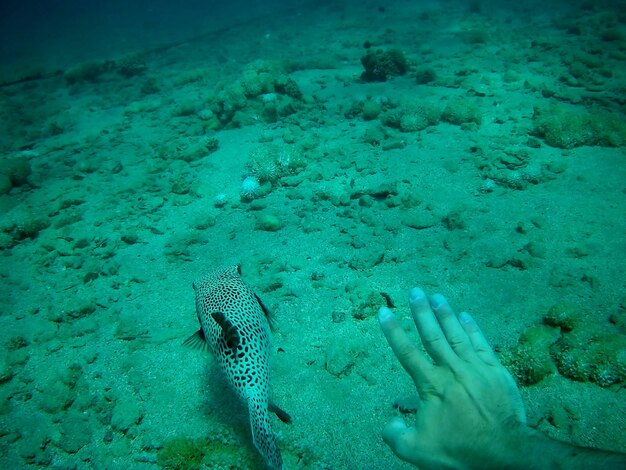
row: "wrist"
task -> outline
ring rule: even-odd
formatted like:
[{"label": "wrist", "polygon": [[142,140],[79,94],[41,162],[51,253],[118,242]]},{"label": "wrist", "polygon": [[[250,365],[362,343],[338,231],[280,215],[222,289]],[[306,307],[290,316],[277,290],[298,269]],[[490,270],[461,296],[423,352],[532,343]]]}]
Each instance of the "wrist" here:
[{"label": "wrist", "polygon": [[594,468],[613,469],[621,469],[626,468],[626,454],[576,446],[573,444],[555,440],[540,432],[521,424],[516,424],[505,428],[498,434],[493,443],[484,455],[483,461],[474,466],[464,466],[461,468],[501,469],[519,470],[564,469],[570,470]]},{"label": "wrist", "polygon": [[543,466],[537,466],[539,462],[535,462],[534,449],[546,437],[536,431],[520,423],[505,424],[499,428],[493,428],[482,437],[479,433],[474,436],[474,442],[468,441],[469,446],[458,453],[457,468],[469,470],[522,469],[526,470],[544,468]]}]

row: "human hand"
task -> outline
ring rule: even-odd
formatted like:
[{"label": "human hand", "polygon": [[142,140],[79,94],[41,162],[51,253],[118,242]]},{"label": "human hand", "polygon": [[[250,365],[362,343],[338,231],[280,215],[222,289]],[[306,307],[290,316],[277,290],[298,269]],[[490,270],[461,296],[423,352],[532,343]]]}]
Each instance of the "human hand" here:
[{"label": "human hand", "polygon": [[521,396],[513,378],[501,364],[472,317],[464,312],[457,316],[442,295],[437,294],[428,298],[421,289],[413,288],[409,295],[409,306],[426,354],[411,342],[389,308],[381,308],[378,317],[381,328],[396,357],[414,381],[421,400],[413,426],[407,426],[402,418],[392,419],[383,430],[383,438],[397,456],[406,461],[425,468],[487,468],[487,460],[497,468],[500,455],[494,455],[497,449],[506,447],[510,442],[499,444],[499,440],[508,440],[525,426],[526,418]]}]

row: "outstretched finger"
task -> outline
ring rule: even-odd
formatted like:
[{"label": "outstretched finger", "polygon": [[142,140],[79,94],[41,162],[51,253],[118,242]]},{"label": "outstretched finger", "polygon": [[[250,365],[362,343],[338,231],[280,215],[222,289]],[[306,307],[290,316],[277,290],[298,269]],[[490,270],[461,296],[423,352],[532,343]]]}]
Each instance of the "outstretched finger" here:
[{"label": "outstretched finger", "polygon": [[448,343],[457,356],[467,361],[476,360],[476,352],[466,330],[462,326],[458,317],[449,304],[445,297],[440,294],[435,294],[429,300],[430,305],[443,331]]},{"label": "outstretched finger", "polygon": [[411,342],[406,333],[399,324],[394,314],[387,308],[384,307],[379,310],[378,317],[379,323],[384,334],[392,350],[402,366],[412,378],[419,393],[425,388],[431,386],[431,380],[434,370],[434,366],[416,346]]},{"label": "outstretched finger", "polygon": [[409,294],[409,305],[422,342],[427,352],[436,364],[448,364],[455,360],[455,354],[450,346],[423,290],[418,288],[412,288]]},{"label": "outstretched finger", "polygon": [[485,363],[491,365],[496,365],[501,364],[479,327],[471,315],[466,312],[461,312],[459,315],[459,322],[467,335],[477,356]]}]

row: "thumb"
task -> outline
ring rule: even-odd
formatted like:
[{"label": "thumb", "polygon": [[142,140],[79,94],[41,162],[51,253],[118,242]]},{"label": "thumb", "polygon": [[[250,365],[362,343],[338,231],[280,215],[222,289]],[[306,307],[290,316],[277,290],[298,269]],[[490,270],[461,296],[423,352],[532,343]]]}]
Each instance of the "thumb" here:
[{"label": "thumb", "polygon": [[402,459],[408,461],[413,461],[418,451],[418,437],[415,428],[407,426],[402,418],[394,418],[387,423],[383,431],[383,439],[396,455]]}]

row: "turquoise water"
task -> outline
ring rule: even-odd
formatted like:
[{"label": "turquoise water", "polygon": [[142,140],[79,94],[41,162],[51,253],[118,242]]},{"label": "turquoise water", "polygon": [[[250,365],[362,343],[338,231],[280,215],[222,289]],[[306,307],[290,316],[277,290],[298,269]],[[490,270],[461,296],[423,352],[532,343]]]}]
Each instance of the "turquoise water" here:
[{"label": "turquoise water", "polygon": [[412,332],[405,296],[413,285],[446,295],[454,307],[470,311],[520,384],[530,424],[553,437],[580,445],[626,452],[624,383],[626,379],[625,174],[626,123],[624,116],[626,33],[623,5],[582,2],[511,7],[492,2],[357,2],[235,3],[186,2],[179,8],[156,3],[85,5],[39,2],[3,6],[0,57],[0,268],[1,289],[0,344],[0,468],[198,468],[264,468],[251,441],[247,413],[228,388],[210,355],[181,345],[197,328],[192,282],[215,268],[241,263],[243,277],[272,313],[271,384],[273,399],[293,417],[293,424],[272,423],[287,468],[408,468],[381,441],[383,424],[398,413],[391,404],[413,388],[386,344],[374,316],[379,306],[390,304]]}]

